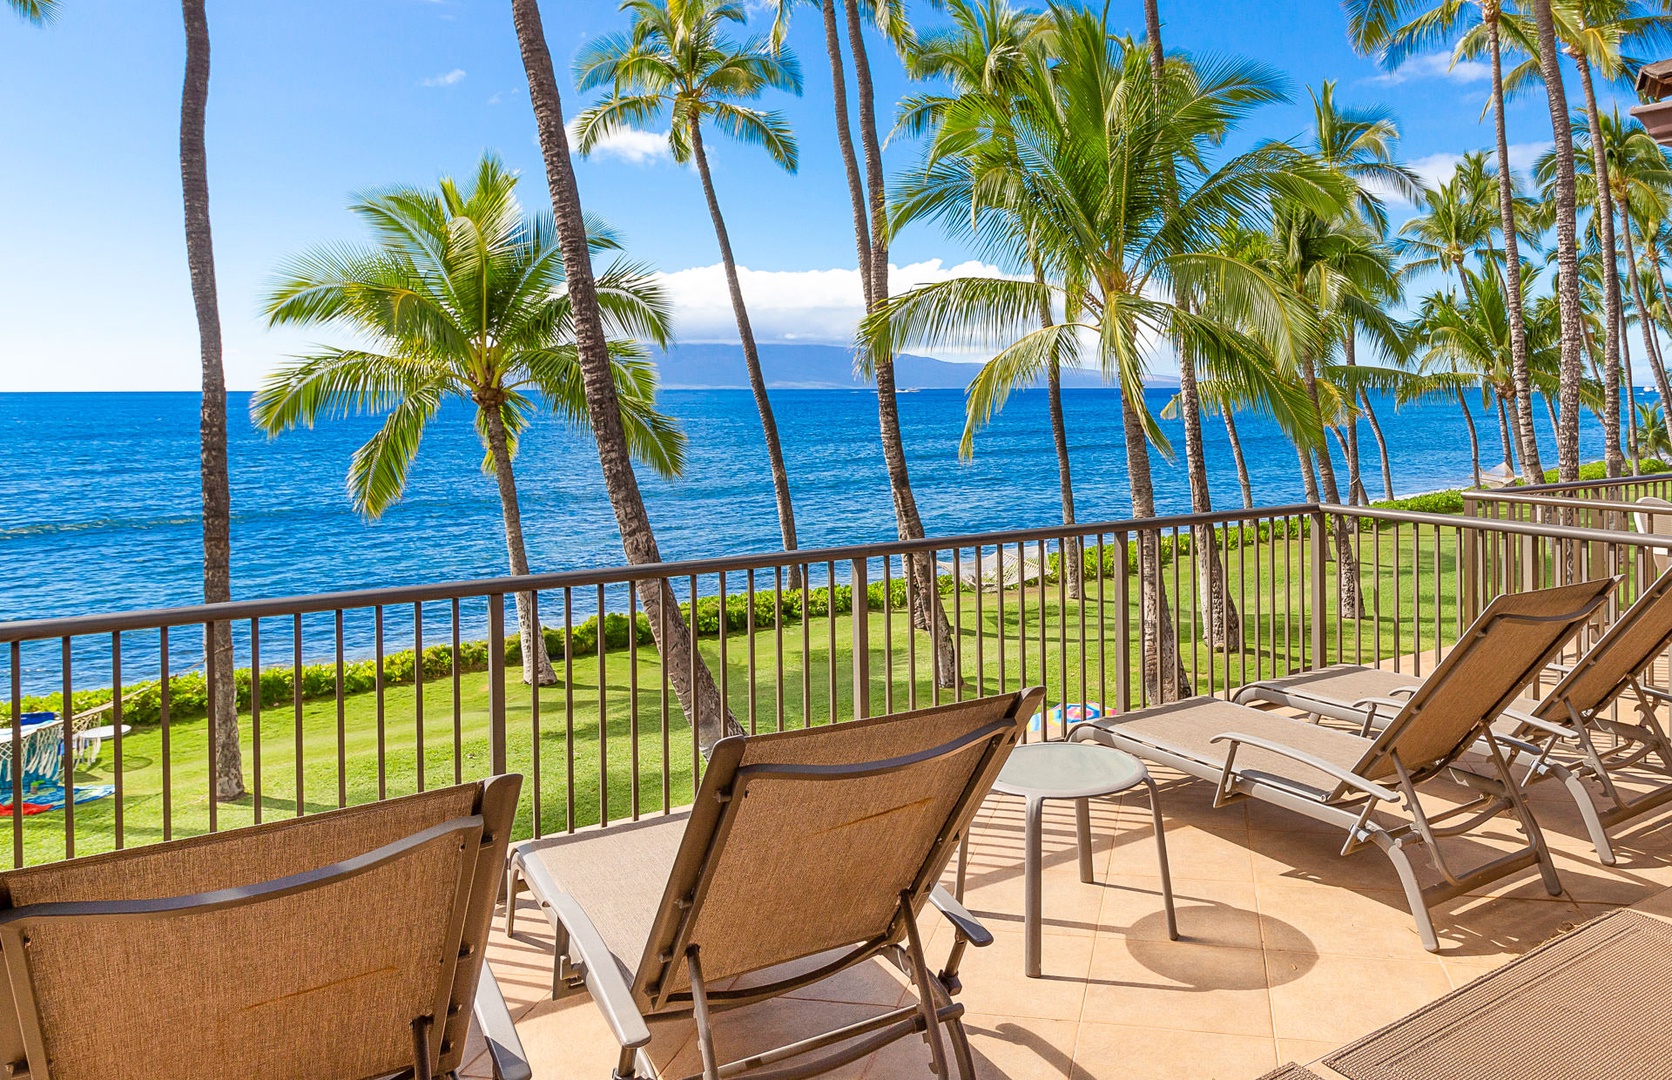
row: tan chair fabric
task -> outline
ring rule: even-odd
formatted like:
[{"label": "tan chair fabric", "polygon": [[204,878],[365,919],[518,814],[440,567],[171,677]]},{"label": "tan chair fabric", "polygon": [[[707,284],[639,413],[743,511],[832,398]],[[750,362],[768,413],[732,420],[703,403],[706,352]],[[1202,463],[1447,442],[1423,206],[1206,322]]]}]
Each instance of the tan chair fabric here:
[{"label": "tan chair fabric", "polygon": [[[1672,535],[1672,502],[1656,497],[1647,496],[1637,499],[1636,503],[1649,509],[1653,512],[1637,512],[1632,515],[1637,531],[1644,534],[1665,536]],[[1650,549],[1657,573],[1664,573],[1672,563],[1672,555],[1661,549]]]},{"label": "tan chair fabric", "polygon": [[[1287,716],[1263,712],[1207,696],[1147,708],[1129,720],[1116,719],[1114,726],[1127,737],[1191,759],[1216,772],[1222,768],[1231,745],[1225,741],[1212,741],[1226,732],[1238,732],[1282,743],[1350,770],[1364,758],[1371,741],[1337,729],[1299,722]],[[1278,782],[1322,801],[1328,798],[1338,785],[1337,779],[1302,762],[1249,745],[1237,749],[1236,772]]]},{"label": "tan chair fabric", "polygon": [[1406,1017],[1325,1058],[1326,1065],[1352,1080],[1662,1080],[1672,1074],[1672,1027],[1666,1023],[1665,987],[1672,984],[1672,925],[1640,912],[1622,910],[1605,915],[1528,953]]},{"label": "tan chair fabric", "polygon": [[[4,934],[25,936],[34,1015],[7,991],[0,1012],[0,1052],[19,1056],[20,1026],[38,1021],[53,1080],[219,1079],[230,1075],[355,1080],[395,1073],[413,1064],[413,1019],[430,1015],[439,1072],[459,1066],[516,797],[514,777],[486,808],[480,782],[350,809],[0,874]],[[228,908],[154,916],[60,915],[30,905],[167,899],[264,883],[328,867],[480,812],[485,819],[464,831],[441,834],[360,875]],[[14,985],[19,968],[8,956]]]}]

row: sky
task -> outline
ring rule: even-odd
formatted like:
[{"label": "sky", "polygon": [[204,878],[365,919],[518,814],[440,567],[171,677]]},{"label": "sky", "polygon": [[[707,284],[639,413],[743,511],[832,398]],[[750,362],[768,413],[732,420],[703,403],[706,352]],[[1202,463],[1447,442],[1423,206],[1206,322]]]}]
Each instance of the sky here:
[{"label": "sky", "polygon": [[[327,330],[267,330],[260,301],[283,260],[314,245],[364,239],[345,205],[357,191],[468,175],[486,150],[523,174],[521,196],[529,208],[549,208],[531,109],[507,0],[208,0],[213,52],[207,131],[211,206],[228,386],[251,390],[283,359],[331,337]],[[14,208],[0,218],[0,390],[191,390],[199,384],[199,355],[181,225],[178,131],[184,45],[178,5],[161,0],[65,0],[59,20],[40,29],[0,12],[0,168]],[[850,341],[860,305],[849,205],[831,119],[829,74],[816,7],[798,7],[789,42],[804,71],[804,97],[773,93],[759,104],[783,111],[800,140],[800,171],[786,174],[758,149],[709,138],[715,179],[760,341],[838,343]],[[1336,0],[1160,0],[1167,48],[1260,61],[1284,75],[1295,101],[1256,113],[1240,137],[1299,139],[1310,119],[1309,87],[1334,78],[1342,106],[1385,105],[1400,119],[1402,158],[1426,178],[1443,179],[1462,152],[1491,146],[1484,65],[1449,66],[1445,55],[1420,56],[1392,75],[1353,53]],[[673,299],[679,341],[736,341],[709,216],[694,171],[673,164],[657,132],[620,137],[577,165],[583,205],[623,233],[630,255],[662,272]],[[590,100],[573,89],[570,62],[584,43],[627,25],[614,0],[543,0],[544,21],[569,117]],[[908,230],[893,246],[896,283],[906,284],[979,270],[970,253],[929,225]],[[1513,160],[1523,167],[1549,146],[1549,113],[1536,94],[1506,109]],[[913,88],[883,42],[870,47],[882,115]],[[1142,34],[1141,0],[1109,0],[1112,25]],[[890,173],[909,166],[920,148],[896,138],[885,155]],[[755,32],[765,27],[763,5],[751,2]],[[1636,98],[1610,89],[1623,108]]]}]

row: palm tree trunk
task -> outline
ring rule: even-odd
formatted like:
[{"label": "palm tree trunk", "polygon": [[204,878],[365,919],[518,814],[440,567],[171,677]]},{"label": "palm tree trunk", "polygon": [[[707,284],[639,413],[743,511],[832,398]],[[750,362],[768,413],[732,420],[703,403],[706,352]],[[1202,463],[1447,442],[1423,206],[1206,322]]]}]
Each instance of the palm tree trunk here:
[{"label": "palm tree trunk", "polygon": [[1378,445],[1385,499],[1390,501],[1395,498],[1390,459],[1386,440],[1370,401],[1366,390],[1361,387],[1359,396],[1368,422]]},{"label": "palm tree trunk", "polygon": [[[797,549],[796,529],[788,477],[777,426],[762,372],[756,343],[742,293],[728,233],[715,191],[698,120],[694,116],[689,124],[692,150],[717,238],[752,392],[761,424],[768,457],[783,545],[786,552]],[[792,564],[789,571],[789,588],[801,588],[801,567]]]},{"label": "palm tree trunk", "polygon": [[[888,298],[888,241],[886,199],[880,142],[877,132],[873,87],[857,0],[845,0],[847,32],[854,61],[858,102],[860,138],[864,157],[866,202],[870,211],[870,251],[861,263],[861,273],[870,280],[870,310]],[[900,425],[892,356],[875,359],[875,372],[881,440],[896,514],[898,534],[902,540],[921,539],[925,535],[912,489]],[[945,688],[957,686],[959,678],[953,631],[940,600],[933,556],[920,552],[906,559],[914,582],[914,624],[935,640],[935,685]]]},{"label": "palm tree trunk", "polygon": [[[202,511],[204,601],[209,604],[230,600],[230,496],[227,449],[226,397],[206,166],[205,118],[210,68],[210,40],[204,0],[182,0],[187,56],[181,108],[180,157],[188,263],[200,341],[202,389],[200,411],[200,471]],[[237,714],[231,623],[215,623],[205,643],[206,658],[212,654],[209,708],[214,735],[214,798],[223,802],[245,796]]]},{"label": "palm tree trunk", "polygon": [[[662,562],[635,476],[614,385],[557,84],[536,0],[512,0],[513,15],[535,115],[574,317],[574,331],[587,402],[605,483],[618,523],[625,553],[631,565]],[[680,613],[678,603],[666,578],[640,582],[639,592],[670,681],[705,755],[721,737],[744,733],[720,695]]]},{"label": "palm tree trunk", "polygon": [[[1352,544],[1352,534],[1343,520],[1338,518],[1333,528],[1337,558],[1338,589],[1341,615],[1345,618],[1363,618],[1357,559]],[[1326,502],[1337,504],[1341,503],[1333,462],[1326,441],[1320,441],[1316,454],[1320,490]],[[1303,359],[1302,373],[1304,383],[1321,429],[1324,425],[1317,385],[1315,364],[1309,356]]]},{"label": "palm tree trunk", "polygon": [[1495,389],[1494,396],[1500,430],[1500,434],[1503,457],[1503,464],[1513,473],[1516,463],[1513,446],[1504,393]]},{"label": "palm tree trunk", "polygon": [[[1142,688],[1147,702],[1153,704],[1179,700],[1189,683],[1179,653],[1175,628],[1162,577],[1159,536],[1156,530],[1141,530],[1137,536],[1140,607],[1140,661]],[[1121,396],[1123,431],[1134,520],[1153,519],[1155,512],[1147,438],[1137,409],[1123,387]]]},{"label": "palm tree trunk", "polygon": [[[476,397],[487,431],[489,453],[502,504],[502,514],[511,573],[518,577],[529,575],[529,569],[507,433],[502,414],[503,396],[496,391],[486,391]],[[554,685],[557,680],[545,648],[543,634],[538,623],[534,593],[519,593],[515,596],[524,684]]]},{"label": "palm tree trunk", "polygon": [[[1625,333],[1623,311],[1620,320],[1620,340],[1622,348],[1623,379],[1625,383],[1627,398],[1628,448],[1633,477],[1641,474],[1641,457],[1637,421],[1637,404],[1635,392],[1636,387],[1631,358],[1629,335]],[[1618,273],[1617,261],[1612,271]]]},{"label": "palm tree trunk", "polygon": [[1523,478],[1528,485],[1542,482],[1542,470],[1531,411],[1531,386],[1526,343],[1521,271],[1514,214],[1514,190],[1508,152],[1501,56],[1500,25],[1495,16],[1487,21],[1492,77],[1492,89],[1498,176],[1499,205],[1505,254],[1505,291],[1511,342],[1512,375],[1515,388],[1514,411],[1522,458]]},{"label": "palm tree trunk", "polygon": [[1654,333],[1653,322],[1641,288],[1641,280],[1638,272],[1632,235],[1630,211],[1626,205],[1620,205],[1622,221],[1621,235],[1628,272],[1628,278],[1637,310],[1647,356],[1663,404],[1672,401],[1672,392]]},{"label": "palm tree trunk", "polygon": [[1235,464],[1244,510],[1250,510],[1254,508],[1252,486],[1243,450],[1233,416],[1233,411],[1227,407],[1222,413],[1229,443]]},{"label": "palm tree trunk", "polygon": [[1576,237],[1576,205],[1573,143],[1551,9],[1551,0],[1532,0],[1538,28],[1540,61],[1552,123],[1556,157],[1555,220],[1559,274],[1556,287],[1561,325],[1561,349],[1557,445],[1559,478],[1566,483],[1579,479],[1580,389],[1583,375],[1580,330],[1583,316],[1579,292],[1579,273]]},{"label": "palm tree trunk", "polygon": [[[1618,329],[1621,300],[1617,273],[1606,272],[1602,275],[1604,291],[1604,353],[1603,368],[1604,402],[1605,472],[1608,477],[1619,477],[1623,470],[1620,433],[1620,344]],[[1584,95],[1598,201],[1595,219],[1604,256],[1610,267],[1616,266],[1613,203],[1606,149],[1604,145],[1590,64],[1581,51],[1573,50],[1571,54],[1579,73]]]},{"label": "palm tree trunk", "polygon": [[[1075,514],[1068,443],[1061,397],[1060,367],[1054,361],[1047,368],[1047,384],[1049,411],[1054,445],[1058,462],[1060,495],[1064,525],[1071,526],[1075,523]],[[1083,558],[1078,537],[1067,537],[1059,552],[1067,595],[1078,600],[1082,594]]]},{"label": "palm tree trunk", "polygon": [[1363,505],[1369,503],[1351,453],[1350,425],[1330,424],[1329,429],[1346,461],[1349,469],[1347,501],[1347,505]]},{"label": "palm tree trunk", "polygon": [[850,195],[858,259],[858,267],[867,312],[876,303],[870,272],[870,233],[865,203],[864,187],[850,129],[843,56],[835,10],[835,0],[820,0],[827,53],[831,74],[836,133]]},{"label": "palm tree trunk", "polygon": [[1456,392],[1457,400],[1464,417],[1470,441],[1472,466],[1472,486],[1477,489],[1481,487],[1481,474],[1479,441],[1475,422],[1462,389],[1458,388]]},{"label": "palm tree trunk", "polygon": [[1297,440],[1293,444],[1297,452],[1305,497],[1306,502],[1315,504],[1321,502],[1317,478],[1310,449]]},{"label": "palm tree trunk", "polygon": [[[1346,436],[1344,451],[1349,470],[1350,501],[1368,506],[1369,499],[1363,483],[1356,410],[1349,410],[1346,425]],[[1350,329],[1344,336],[1344,359],[1347,367],[1356,367],[1356,348],[1355,333]]]}]

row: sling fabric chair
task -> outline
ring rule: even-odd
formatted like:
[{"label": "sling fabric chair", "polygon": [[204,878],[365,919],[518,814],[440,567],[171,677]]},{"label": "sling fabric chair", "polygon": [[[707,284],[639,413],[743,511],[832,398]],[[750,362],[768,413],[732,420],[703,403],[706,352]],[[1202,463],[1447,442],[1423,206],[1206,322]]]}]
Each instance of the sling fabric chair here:
[{"label": "sling fabric chair", "polygon": [[462,1066],[473,1008],[493,1056],[496,1077],[521,1080],[530,1076],[484,953],[522,778],[510,775],[377,803],[0,874],[0,951],[7,977],[0,989],[0,1066],[9,1077],[33,1080],[222,1080],[230,1076],[324,1080],[446,1077]]},{"label": "sling fabric chair", "polygon": [[[1550,777],[1560,781],[1573,799],[1602,864],[1616,864],[1607,829],[1672,801],[1672,744],[1656,715],[1656,702],[1672,700],[1665,692],[1644,684],[1641,677],[1672,643],[1672,570],[1657,578],[1572,666],[1551,665],[1563,673],[1540,701],[1519,696],[1491,727],[1512,765],[1526,767],[1526,784]],[[1423,681],[1413,675],[1354,665],[1336,665],[1318,670],[1249,684],[1232,696],[1237,703],[1268,702],[1361,725],[1364,735],[1379,727]],[[1615,774],[1643,766],[1659,773],[1654,789],[1633,798],[1617,781]],[[1637,722],[1609,717],[1609,707],[1629,691],[1636,700]]]},{"label": "sling fabric chair", "polygon": [[[614,1080],[650,1074],[648,1020],[673,1017],[694,1020],[705,1080],[749,1074],[776,1080],[816,1075],[855,1061],[902,1037],[924,1037],[937,1075],[948,1078],[946,1042],[962,1078],[974,1077],[971,1051],[960,1020],[957,968],[966,945],[986,946],[993,938],[937,881],[1044,692],[1043,688],[848,723],[717,742],[691,809],[654,820],[517,845],[509,871],[507,933],[513,932],[516,896],[523,886],[532,892],[555,931],[553,996],[586,986],[621,1046]],[[715,1059],[714,1013],[794,992],[878,956],[893,962],[911,978],[917,1001],[872,1018],[724,1065]],[[941,973],[931,975],[917,919],[926,901],[941,911],[956,928],[951,954]],[[782,966],[819,956],[812,970]],[[745,987],[729,980],[759,972]]]},{"label": "sling fabric chair", "polygon": [[[1211,697],[1199,697],[1076,725],[1070,738],[1099,741],[1216,783],[1216,806],[1247,797],[1281,806],[1346,830],[1343,856],[1374,842],[1393,862],[1425,949],[1439,950],[1428,907],[1535,864],[1551,896],[1561,891],[1548,850],[1491,731],[1492,721],[1604,601],[1615,580],[1608,578],[1494,599],[1432,674],[1373,739]],[[1516,814],[1527,843],[1466,872],[1453,872],[1438,840],[1466,833],[1505,810]],[[1434,814],[1427,813],[1416,791],[1422,782],[1445,771],[1477,793],[1471,802]],[[1425,889],[1419,881],[1407,847],[1422,846],[1444,880]],[[1449,767],[1479,740],[1493,765],[1491,775]],[[1386,824],[1375,815],[1378,809],[1395,810],[1402,803],[1407,820]]]},{"label": "sling fabric chair", "polygon": [[[1637,531],[1647,535],[1672,536],[1672,502],[1652,496],[1644,496],[1634,501],[1646,509],[1632,514]],[[1664,548],[1649,548],[1657,573],[1665,572],[1672,563],[1672,552]]]}]

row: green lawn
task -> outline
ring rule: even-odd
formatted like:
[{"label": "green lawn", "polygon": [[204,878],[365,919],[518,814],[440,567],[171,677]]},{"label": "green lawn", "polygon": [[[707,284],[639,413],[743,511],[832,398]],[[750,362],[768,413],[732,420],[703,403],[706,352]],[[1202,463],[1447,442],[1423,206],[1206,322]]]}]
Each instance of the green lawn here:
[{"label": "green lawn", "polygon": [[[514,669],[493,673],[507,681],[508,766],[526,777],[517,834],[546,833],[681,805],[693,792],[693,737],[671,695],[664,700],[661,665],[652,646],[594,656],[577,656],[570,671],[558,657],[559,684],[533,695]],[[334,700],[305,702],[300,712],[268,706],[261,713],[259,758],[246,714],[242,749],[251,797],[215,808],[217,829],[295,814],[299,799],[307,813],[419,789],[419,761],[426,787],[489,772],[489,672],[462,675],[456,711],[450,678],[424,683],[421,726],[414,686],[385,689],[381,722],[375,693],[346,697],[340,724]],[[1087,580],[1084,603],[1065,597],[1058,582],[1028,585],[1024,609],[1015,588],[981,596],[967,589],[943,599],[959,630],[964,696],[1044,681],[1051,700],[1116,702],[1124,686],[1129,706],[1140,704],[1136,580],[1122,612],[1113,580]],[[1217,653],[1201,640],[1194,564],[1185,557],[1163,568],[1164,587],[1184,615],[1178,628],[1181,660],[1199,692],[1210,692],[1312,663],[1306,541],[1281,538],[1227,552],[1232,596],[1242,615],[1244,649]],[[1339,620],[1333,559],[1328,566],[1324,659],[1366,662],[1450,642],[1467,618],[1459,599],[1455,534],[1426,527],[1414,538],[1409,526],[1398,535],[1357,535],[1366,618]],[[853,718],[853,619],[844,615],[756,631],[751,668],[749,634],[702,638],[699,648],[718,677],[724,647],[724,690],[738,720],[749,730],[770,731]],[[206,723],[196,720],[136,727],[123,741],[121,796],[73,808],[74,854],[114,847],[119,807],[123,840],[129,846],[206,831],[210,824]],[[909,631],[904,613],[868,615],[870,711],[907,708],[953,697],[931,686],[928,635]],[[23,819],[23,860],[33,864],[66,856],[66,814],[53,811]],[[77,776],[80,783],[116,783],[109,742],[96,767]]]}]

